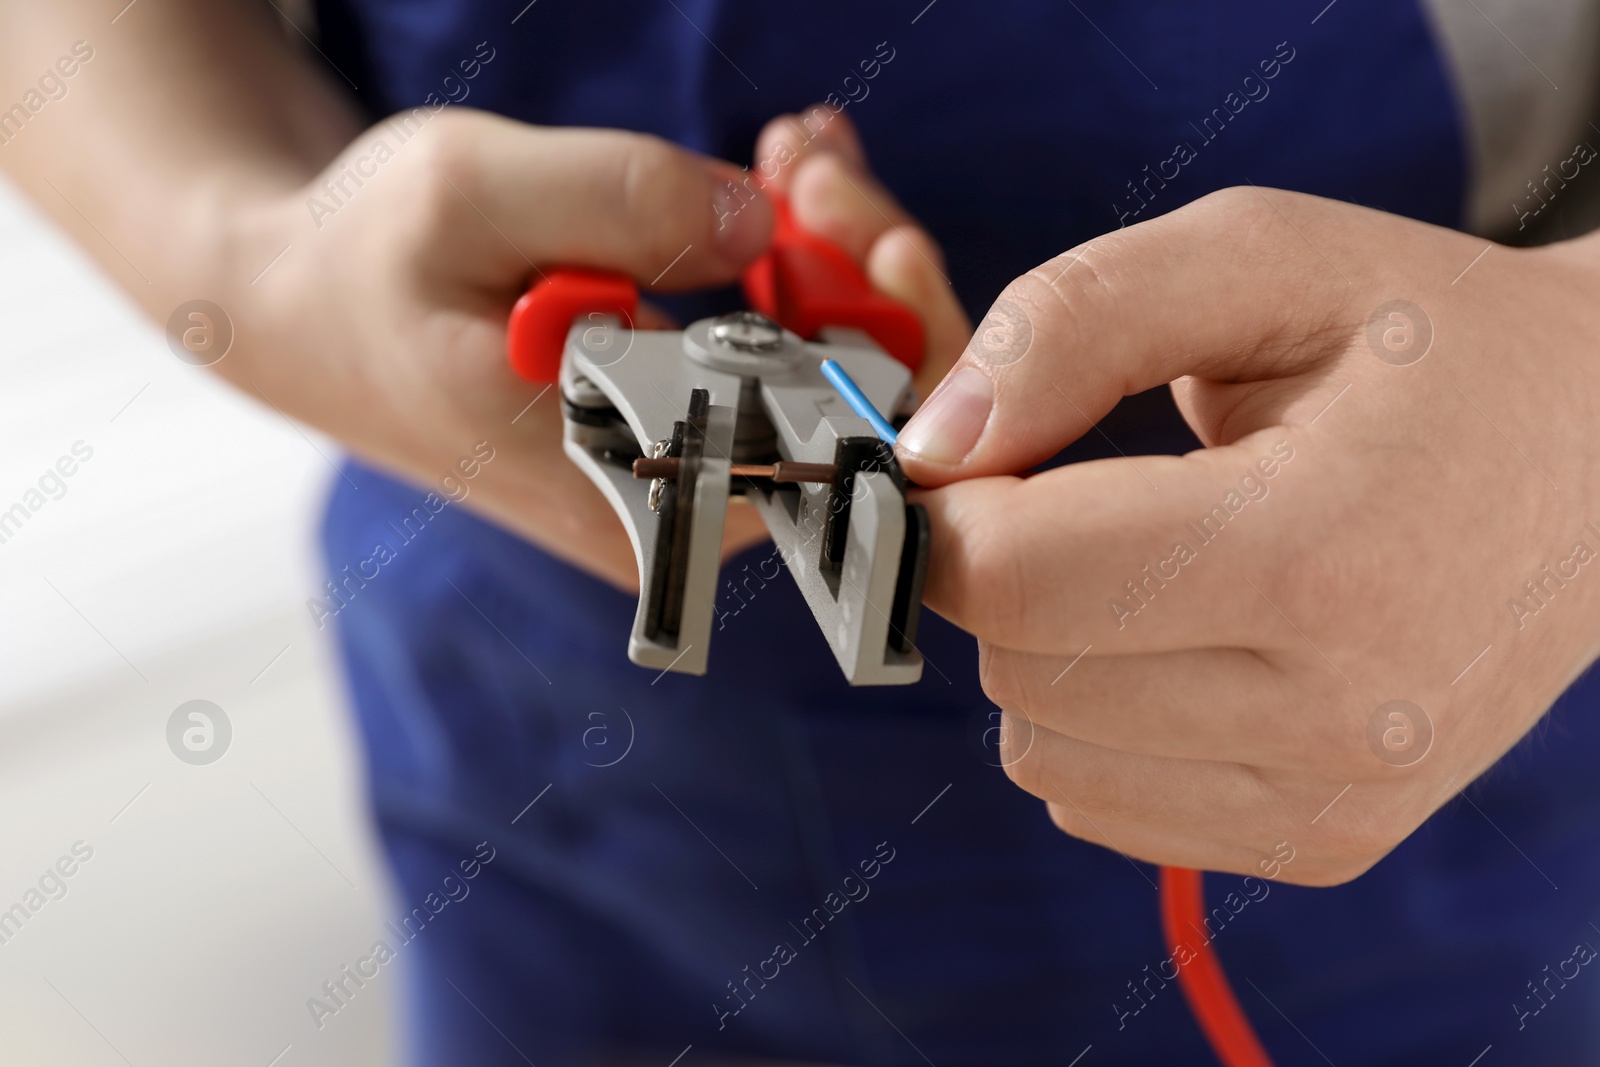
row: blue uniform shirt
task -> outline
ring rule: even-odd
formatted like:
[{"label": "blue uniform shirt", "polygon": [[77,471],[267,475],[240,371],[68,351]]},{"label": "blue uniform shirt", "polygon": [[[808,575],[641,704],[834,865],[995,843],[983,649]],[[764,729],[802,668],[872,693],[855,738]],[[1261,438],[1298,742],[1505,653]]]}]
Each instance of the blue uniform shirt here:
[{"label": "blue uniform shirt", "polygon": [[[759,547],[728,563],[707,676],[655,675],[625,658],[633,601],[453,505],[402,541],[395,529],[424,493],[353,464],[330,502],[324,541],[333,572],[388,543],[396,557],[336,618],[367,754],[372,806],[407,909],[485,840],[495,849],[468,898],[444,910],[405,945],[417,977],[406,1009],[417,1063],[608,1063],[627,1048],[662,1066],[692,1044],[686,1064],[719,1054],[838,1063],[997,1065],[1089,1064],[1212,1063],[1164,962],[1152,869],[1064,835],[995,765],[995,709],[980,692],[972,638],[925,614],[926,677],[916,687],[850,690],[791,581]],[[1467,191],[1467,148],[1450,83],[1421,13],[1411,3],[1345,0],[1317,16],[1322,4],[900,1],[731,4],[713,0],[323,0],[324,49],[377,113],[446,98],[534,122],[643,130],[746,164],[764,121],[833,96],[859,126],[876,172],[945,247],[957,292],[976,316],[1012,277],[1077,243],[1235,183],[1292,188],[1457,226]],[[1600,935],[1588,922],[1600,877],[1595,690],[1582,682],[1517,750],[1362,879],[1329,891],[1212,877],[1213,903],[1236,891],[1215,943],[1277,1063],[1466,1064],[1492,1043],[1499,1063],[1577,1064],[1600,1056],[1582,985],[1533,1000],[1529,987]],[[1120,408],[1101,427],[1126,452],[1182,451],[1195,444],[1163,395]],[[690,315],[731,299],[716,293],[681,310]],[[460,64],[486,53],[494,56],[464,80]]]}]

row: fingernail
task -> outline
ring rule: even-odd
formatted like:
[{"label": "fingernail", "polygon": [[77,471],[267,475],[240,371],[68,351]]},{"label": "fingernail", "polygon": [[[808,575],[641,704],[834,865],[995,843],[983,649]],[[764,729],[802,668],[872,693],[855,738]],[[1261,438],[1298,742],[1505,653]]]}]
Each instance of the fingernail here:
[{"label": "fingernail", "polygon": [[744,171],[717,171],[713,172],[713,201],[714,237],[722,254],[730,260],[741,264],[755,258],[763,249],[767,240],[766,211],[760,203],[764,198],[757,188],[755,177]]},{"label": "fingernail", "polygon": [[898,442],[901,449],[927,462],[949,465],[959,464],[976,444],[987,422],[993,406],[993,385],[988,375],[970,366],[963,366],[943,383],[900,432]]}]

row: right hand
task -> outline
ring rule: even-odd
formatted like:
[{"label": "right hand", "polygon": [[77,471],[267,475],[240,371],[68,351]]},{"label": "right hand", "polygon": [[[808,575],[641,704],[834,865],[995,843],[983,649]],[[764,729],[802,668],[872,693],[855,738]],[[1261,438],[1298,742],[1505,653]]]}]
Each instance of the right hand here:
[{"label": "right hand", "polygon": [[[741,171],[648,136],[616,131],[537,127],[451,106],[431,116],[402,144],[395,130],[404,115],[364,132],[310,185],[244,208],[228,224],[229,263],[219,302],[235,321],[235,346],[215,368],[247,393],[335,436],[363,459],[433,488],[485,439],[496,453],[471,482],[465,504],[567,561],[623,589],[637,589],[637,568],[627,536],[606,498],[563,453],[560,396],[517,378],[507,365],[505,332],[509,309],[540,269],[562,264],[616,270],[663,292],[729,284],[766,247],[772,223],[770,204],[757,196],[732,215],[717,199]],[[754,509],[732,509],[724,547],[732,551],[766,535]],[[658,312],[641,311],[639,326],[667,326]],[[249,279],[287,245],[290,249],[252,285]]]}]

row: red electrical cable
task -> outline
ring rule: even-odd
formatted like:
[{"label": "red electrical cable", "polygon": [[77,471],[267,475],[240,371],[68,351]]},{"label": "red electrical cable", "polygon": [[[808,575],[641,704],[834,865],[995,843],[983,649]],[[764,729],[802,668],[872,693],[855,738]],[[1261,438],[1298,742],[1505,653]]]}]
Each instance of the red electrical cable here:
[{"label": "red electrical cable", "polygon": [[1163,867],[1160,871],[1160,905],[1165,942],[1176,958],[1176,947],[1183,944],[1194,958],[1179,966],[1178,981],[1193,1014],[1220,1062],[1227,1067],[1272,1067],[1272,1063],[1235,996],[1205,930],[1205,904],[1202,871]]}]

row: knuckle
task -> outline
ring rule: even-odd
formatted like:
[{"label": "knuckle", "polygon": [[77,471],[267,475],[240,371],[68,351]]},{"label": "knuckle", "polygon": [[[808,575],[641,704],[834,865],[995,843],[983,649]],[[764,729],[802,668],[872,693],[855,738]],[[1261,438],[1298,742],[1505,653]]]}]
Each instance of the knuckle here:
[{"label": "knuckle", "polygon": [[1082,338],[1086,324],[1115,316],[1119,300],[1116,265],[1118,237],[1108,236],[1070,250],[1029,271],[1007,286],[1001,296],[1026,314],[1037,336],[1049,336],[1071,351]]},{"label": "knuckle", "polygon": [[1030,738],[1028,748],[1017,758],[1003,760],[1003,768],[1008,778],[1019,788],[1032,795],[1051,802],[1060,799],[1049,794],[1046,770],[1040,755]]},{"label": "knuckle", "polygon": [[1351,882],[1372,868],[1383,857],[1379,855],[1363,860],[1313,860],[1299,870],[1286,869],[1279,880],[1290,884],[1311,888],[1331,888]]},{"label": "knuckle", "polygon": [[[1128,795],[1116,782],[1089,780],[1073,785],[1072,804],[1084,812],[1086,819],[1093,817],[1096,824],[1109,825],[1123,823],[1139,823],[1148,819],[1151,813],[1133,797]],[[1096,830],[1099,840],[1106,840],[1103,834]]]},{"label": "knuckle", "polygon": [[1274,214],[1269,203],[1257,189],[1247,186],[1232,186],[1210,192],[1194,202],[1195,209],[1206,217],[1230,229],[1259,222],[1264,222]]},{"label": "knuckle", "polygon": [[1057,829],[1071,836],[1081,839],[1089,839],[1093,833],[1093,828],[1086,818],[1076,810],[1064,804],[1049,803],[1047,807],[1052,822]]},{"label": "knuckle", "polygon": [[988,642],[979,641],[979,678],[981,688],[991,702],[1004,709],[1012,709],[1027,706],[1017,667],[1017,657]]},{"label": "knuckle", "polygon": [[[1294,234],[1288,219],[1264,192],[1252,186],[1233,186],[1212,192],[1194,202],[1186,209],[1198,223],[1201,237],[1211,242],[1222,242],[1239,250],[1239,255],[1249,259],[1278,259],[1299,254],[1299,246],[1288,241]],[[1273,195],[1280,198],[1290,195],[1274,190]]]},{"label": "knuckle", "polygon": [[646,242],[650,254],[672,256],[681,251],[681,239],[690,239],[714,220],[708,175],[702,170],[688,165],[683,151],[653,135],[627,135],[620,144],[621,158],[613,172],[618,176],[615,202],[621,206],[621,219]]},{"label": "knuckle", "polygon": [[1300,208],[1301,197],[1294,193],[1276,189],[1267,191],[1251,186],[1235,186],[1214,191],[1194,202],[1190,207],[1210,240],[1219,241],[1223,239],[1249,257],[1265,257],[1274,259],[1315,257],[1316,253],[1289,219]]},{"label": "knuckle", "polygon": [[1029,272],[1023,277],[1043,286],[1047,292],[1068,309],[1084,304],[1110,300],[1117,295],[1113,281],[1117,273],[1117,254],[1120,238],[1112,236],[1087,243],[1067,251]]},{"label": "knuckle", "polygon": [[1351,882],[1367,872],[1378,860],[1374,859],[1371,863],[1345,865],[1328,872],[1323,879],[1311,886],[1313,888],[1331,888]]},{"label": "knuckle", "polygon": [[1396,846],[1400,841],[1386,821],[1346,815],[1336,819],[1337,808],[1318,823],[1319,836],[1317,862],[1311,866],[1312,874],[1321,871],[1344,875],[1346,881],[1369,868]]},{"label": "knuckle", "polygon": [[480,175],[475,156],[473,124],[468,116],[452,115],[448,109],[430,120],[428,125],[406,145],[404,171],[409,188],[406,198],[411,207],[403,216],[402,232],[410,234],[419,251],[430,250],[440,236],[455,233],[480,184]]},{"label": "knuckle", "polygon": [[1261,338],[1259,346],[1281,356],[1306,355],[1306,348],[1324,357],[1341,349],[1349,339],[1348,311],[1356,290],[1330,290],[1320,281],[1333,263],[1321,250],[1339,237],[1321,235],[1328,220],[1325,206],[1315,198],[1287,190],[1237,186],[1212,192],[1173,214],[1193,227],[1188,234],[1208,247],[1226,250],[1227,270],[1253,270],[1259,276],[1272,278],[1280,291],[1280,298],[1295,307],[1298,314],[1279,324],[1274,335]]},{"label": "knuckle", "polygon": [[1035,744],[1024,757],[1016,760],[1006,767],[1007,774],[1019,788],[1069,812],[1082,831],[1078,836],[1099,841],[1108,841],[1101,827],[1140,823],[1148,819],[1150,813],[1136,795],[1129,792],[1126,784],[1097,773],[1083,773],[1056,756],[1048,760]]},{"label": "knuckle", "polygon": [[653,206],[660,193],[656,191],[675,183],[681,170],[677,150],[661,139],[652,135],[625,136],[621,143],[622,163],[620,173],[622,201],[627,208],[642,209]]},{"label": "knuckle", "polygon": [[454,114],[448,109],[432,119],[422,136],[415,138],[416,154],[415,168],[428,186],[458,195],[449,187],[453,185],[470,197],[479,184],[474,152],[476,124],[470,115]]},{"label": "knuckle", "polygon": [[977,636],[1002,644],[1009,644],[1008,638],[1020,637],[1025,627],[1025,606],[1021,598],[1025,588],[1025,556],[1011,546],[1003,529],[997,524],[989,523],[982,527],[969,529],[959,550],[965,556],[960,597],[963,607],[961,623]]}]

